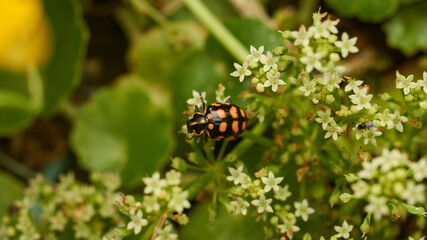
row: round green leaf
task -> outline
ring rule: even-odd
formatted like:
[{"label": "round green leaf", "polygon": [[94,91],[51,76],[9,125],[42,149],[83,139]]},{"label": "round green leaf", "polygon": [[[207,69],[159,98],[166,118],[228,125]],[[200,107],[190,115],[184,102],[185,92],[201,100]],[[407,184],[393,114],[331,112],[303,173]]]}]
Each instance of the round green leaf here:
[{"label": "round green leaf", "polygon": [[106,170],[122,172],[123,183],[130,185],[135,183],[147,174],[151,174],[161,166],[167,159],[174,145],[172,134],[172,120],[170,114],[168,95],[159,90],[151,88],[144,84],[142,80],[135,76],[129,76],[120,80],[117,85],[105,89],[99,90],[87,104],[79,109],[76,116],[76,124],[71,136],[72,145],[78,156],[82,166],[89,170]]},{"label": "round green leaf", "polygon": [[88,38],[88,34],[85,26],[83,20],[80,3],[76,0],[44,0],[45,11],[49,20],[53,34],[53,54],[49,62],[43,72],[43,76],[45,92],[45,113],[51,113],[67,95],[80,81],[82,64],[85,56],[86,47]]},{"label": "round green leaf", "polygon": [[329,7],[335,10],[339,14],[346,17],[350,17],[355,16],[364,21],[369,22],[379,22],[392,15],[397,9],[399,4],[399,0],[349,0],[345,1],[339,0],[327,0],[326,2]]},{"label": "round green leaf", "polygon": [[407,7],[403,8],[391,19],[385,23],[384,28],[387,35],[387,43],[392,47],[400,49],[405,55],[411,56],[415,54],[419,51],[427,51],[427,17],[426,13],[427,9],[427,2],[424,1],[417,4]]}]

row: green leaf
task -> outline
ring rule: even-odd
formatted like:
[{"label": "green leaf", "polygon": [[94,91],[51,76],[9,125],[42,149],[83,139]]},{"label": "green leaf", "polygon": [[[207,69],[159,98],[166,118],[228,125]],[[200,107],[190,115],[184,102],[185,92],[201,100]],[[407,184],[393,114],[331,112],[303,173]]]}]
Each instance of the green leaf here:
[{"label": "green leaf", "polygon": [[40,112],[43,106],[43,94],[42,81],[39,74],[36,70],[32,69],[28,72],[27,79],[19,79],[20,77],[9,75],[2,73],[2,75],[11,77],[10,79],[16,80],[28,85],[26,90],[17,90],[16,86],[12,87],[12,86],[7,87],[3,86],[0,90],[0,115],[2,116],[0,119],[0,136],[8,135],[20,130],[30,124]]},{"label": "green leaf", "polygon": [[356,17],[363,21],[370,22],[379,22],[387,18],[397,11],[399,3],[399,0],[349,0],[345,1],[339,0],[327,0],[326,2],[329,7],[336,11],[340,15],[347,17]]},{"label": "green leaf", "polygon": [[415,54],[419,51],[427,51],[427,15],[425,14],[427,10],[427,2],[424,1],[417,4],[403,8],[391,19],[385,23],[383,28],[387,35],[387,41],[388,45],[394,48],[397,48],[409,57]]},{"label": "green leaf", "polygon": [[187,225],[182,227],[180,233],[180,239],[200,239],[200,233],[203,233],[203,240],[227,240],[229,239],[238,240],[264,239],[264,235],[262,225],[258,222],[256,222],[254,217],[240,215],[236,216],[221,210],[213,224],[208,222],[208,212],[206,204],[205,206],[197,206],[189,213],[189,217],[191,220]]},{"label": "green leaf", "polygon": [[170,114],[168,94],[163,91],[147,86],[138,76],[133,75],[122,78],[116,86],[99,90],[88,103],[77,111],[76,124],[71,136],[72,145],[78,156],[82,166],[89,170],[104,170],[117,171],[122,173],[123,182],[128,185],[134,184],[147,174],[151,174],[164,164],[173,148],[174,144],[171,132],[172,126],[172,120]]},{"label": "green leaf", "polygon": [[88,34],[85,26],[83,22],[82,11],[78,1],[74,0],[44,0],[45,11],[48,17],[53,33],[53,54],[48,64],[42,74],[45,85],[45,105],[44,114],[52,113],[59,104],[80,81],[82,64],[85,56],[86,47],[88,38]]},{"label": "green leaf", "polygon": [[7,214],[8,208],[13,202],[21,198],[22,196],[22,187],[21,185],[16,179],[9,175],[3,172],[0,172],[0,200],[1,198],[0,205],[0,218],[5,215]]}]

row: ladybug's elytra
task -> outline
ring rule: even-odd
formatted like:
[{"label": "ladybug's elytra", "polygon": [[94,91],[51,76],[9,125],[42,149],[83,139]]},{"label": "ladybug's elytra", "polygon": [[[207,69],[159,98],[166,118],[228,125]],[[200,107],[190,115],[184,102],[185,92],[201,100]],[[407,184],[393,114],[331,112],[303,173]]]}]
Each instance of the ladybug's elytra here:
[{"label": "ladybug's elytra", "polygon": [[191,115],[187,121],[187,128],[189,133],[193,133],[196,137],[196,142],[199,142],[202,134],[206,132],[208,136],[215,140],[234,140],[238,138],[243,131],[247,128],[249,121],[247,115],[243,109],[236,105],[231,103],[230,98],[227,98],[225,102],[221,103],[213,103],[206,107],[203,99],[202,99],[203,113],[196,104],[195,108],[195,112]]}]

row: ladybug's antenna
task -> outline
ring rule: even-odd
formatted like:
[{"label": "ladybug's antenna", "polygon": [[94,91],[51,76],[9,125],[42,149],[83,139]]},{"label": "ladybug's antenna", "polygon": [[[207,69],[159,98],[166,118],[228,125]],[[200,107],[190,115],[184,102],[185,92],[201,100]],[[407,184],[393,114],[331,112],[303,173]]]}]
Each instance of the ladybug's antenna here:
[{"label": "ladybug's antenna", "polygon": [[204,111],[206,107],[205,102],[202,96],[203,95],[199,95],[202,103],[202,107],[203,109],[202,110]]},{"label": "ladybug's antenna", "polygon": [[198,106],[196,104],[195,106],[195,112],[200,112],[200,110]]}]

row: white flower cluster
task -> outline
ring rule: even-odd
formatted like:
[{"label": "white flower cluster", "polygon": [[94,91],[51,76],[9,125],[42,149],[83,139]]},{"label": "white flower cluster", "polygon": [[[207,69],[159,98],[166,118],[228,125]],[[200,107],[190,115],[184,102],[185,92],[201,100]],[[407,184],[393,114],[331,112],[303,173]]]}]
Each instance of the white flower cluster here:
[{"label": "white flower cluster", "polygon": [[[183,190],[179,185],[181,182],[181,173],[175,170],[171,170],[165,174],[165,178],[161,178],[159,172],[155,172],[151,177],[144,177],[142,180],[145,185],[144,192],[144,196],[142,202],[138,201],[137,202],[133,196],[125,196],[120,203],[120,207],[122,211],[128,213],[131,218],[127,225],[127,230],[133,230],[134,234],[138,234],[148,223],[147,219],[143,218],[144,214],[158,216],[164,213],[176,213],[179,218],[176,219],[178,223],[186,224],[186,215],[181,213],[186,209],[191,207],[190,202],[187,200],[188,196],[188,192]],[[169,239],[177,239],[177,235],[171,232],[172,228],[172,225],[167,225],[162,229],[157,229],[158,236],[155,238],[156,240]],[[164,238],[165,234],[169,236],[169,238]]]},{"label": "white flower cluster", "polygon": [[279,85],[284,85],[286,84],[280,77],[281,74],[278,68],[278,63],[280,58],[280,54],[276,54],[268,51],[264,55],[264,46],[260,46],[257,50],[254,46],[250,46],[250,50],[251,54],[247,56],[245,60],[242,65],[235,63],[234,64],[236,71],[232,72],[230,75],[234,77],[238,77],[241,83],[246,77],[251,76],[251,83],[256,84],[256,88],[258,92],[263,92],[265,89],[265,87],[271,87],[273,92],[277,91]]},{"label": "white flower cluster", "polygon": [[[341,200],[346,202],[353,198],[362,198],[368,200],[368,205],[365,206],[364,210],[369,213],[373,213],[374,219],[379,220],[382,216],[390,213],[390,209],[387,205],[388,203],[395,204],[390,199],[401,199],[408,205],[424,204],[426,200],[426,191],[425,186],[422,182],[427,178],[427,159],[421,159],[417,162],[413,162],[409,161],[407,155],[395,149],[393,150],[383,149],[381,156],[375,158],[370,161],[362,162],[363,169],[357,173],[357,176],[347,177],[351,183],[352,195],[345,193],[340,196]],[[424,216],[426,213],[421,212]]]},{"label": "white flower cluster", "polygon": [[[228,167],[230,174],[226,179],[234,184],[229,193],[229,197],[232,199],[227,206],[228,211],[236,215],[241,214],[246,215],[248,210],[251,205],[255,207],[258,214],[265,216],[270,213],[270,221],[273,225],[275,231],[281,234],[286,234],[291,240],[294,233],[301,229],[296,225],[297,217],[301,217],[303,221],[308,221],[309,215],[315,212],[314,208],[309,207],[308,202],[305,198],[302,202],[294,202],[295,211],[291,213],[289,205],[284,205],[283,202],[287,200],[291,195],[288,185],[280,186],[280,184],[283,180],[283,177],[275,177],[273,172],[269,171],[265,168],[256,173],[257,179],[253,180],[247,174],[243,172],[243,164],[235,168]],[[273,200],[278,202],[273,205]],[[265,220],[267,217],[260,217]]]},{"label": "white flower cluster", "polygon": [[423,71],[423,79],[419,80],[415,82],[413,80],[414,76],[410,75],[406,77],[402,75],[397,71],[396,74],[396,88],[398,89],[402,89],[404,94],[405,101],[410,102],[417,104],[422,108],[426,110],[427,110],[427,72]]},{"label": "white flower cluster", "polygon": [[65,231],[72,231],[73,239],[120,239],[115,230],[118,227],[124,226],[125,220],[116,208],[116,201],[120,200],[120,195],[115,191],[120,185],[120,179],[116,174],[108,173],[92,173],[91,178],[93,185],[87,185],[76,182],[72,174],[60,177],[60,182],[55,186],[46,183],[41,175],[30,181],[30,187],[25,190],[23,199],[16,202],[10,216],[3,217],[0,229],[0,239],[16,239],[37,240],[42,238],[50,240],[55,239],[59,239],[63,235]]}]

